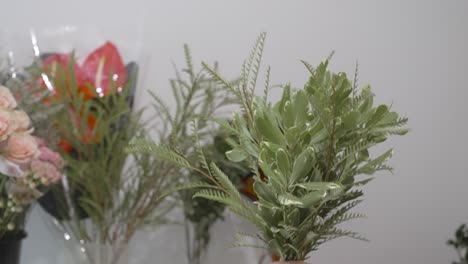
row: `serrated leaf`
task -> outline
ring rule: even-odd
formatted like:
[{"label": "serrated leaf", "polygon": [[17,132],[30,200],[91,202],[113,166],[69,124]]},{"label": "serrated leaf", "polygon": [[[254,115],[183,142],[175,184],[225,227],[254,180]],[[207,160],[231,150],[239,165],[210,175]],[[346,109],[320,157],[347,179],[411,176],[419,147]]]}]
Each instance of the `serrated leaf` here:
[{"label": "serrated leaf", "polygon": [[221,191],[212,189],[205,189],[197,192],[193,195],[193,198],[203,198],[222,203],[227,205],[234,206],[237,204],[227,195]]},{"label": "serrated leaf", "polygon": [[166,147],[155,144],[142,140],[136,140],[131,142],[129,146],[125,150],[126,152],[131,153],[145,153],[154,155],[160,159],[174,164],[186,168],[192,168],[191,164],[186,158],[172,150]]},{"label": "serrated leaf", "polygon": [[237,189],[228,177],[228,176],[223,173],[217,166],[214,162],[211,162],[210,167],[211,172],[212,170],[212,174],[215,178],[226,190],[232,198],[238,198],[240,201],[241,197],[240,194]]},{"label": "serrated leaf", "polygon": [[373,159],[363,166],[358,169],[357,172],[359,174],[361,173],[369,175],[373,174],[376,170],[378,165],[380,165],[383,163],[392,156],[393,152],[392,148],[381,155],[374,159]]},{"label": "serrated leaf", "polygon": [[220,127],[229,132],[233,134],[235,134],[237,131],[233,128],[229,122],[224,119],[219,118],[215,118],[214,120],[218,125],[219,123]]},{"label": "serrated leaf", "polygon": [[178,185],[162,192],[157,198],[159,200],[161,200],[172,194],[176,193],[176,192],[189,189],[204,188],[214,189],[218,189],[218,187],[213,185],[200,182],[192,182],[194,183],[189,183]]}]

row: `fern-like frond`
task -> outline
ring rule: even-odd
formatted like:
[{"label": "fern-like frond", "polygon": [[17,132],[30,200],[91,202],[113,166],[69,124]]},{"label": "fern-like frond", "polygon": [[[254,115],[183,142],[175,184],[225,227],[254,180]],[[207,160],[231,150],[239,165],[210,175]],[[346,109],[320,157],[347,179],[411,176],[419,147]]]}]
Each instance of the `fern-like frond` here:
[{"label": "fern-like frond", "polygon": [[355,109],[354,101],[355,97],[356,99],[357,93],[359,77],[359,65],[357,61],[356,60],[354,75],[352,89],[352,98],[353,108]]},{"label": "fern-like frond", "polygon": [[211,173],[218,182],[224,187],[231,197],[240,200],[242,199],[240,194],[237,189],[228,177],[218,168],[214,162],[212,162],[210,168],[212,173]]},{"label": "fern-like frond", "polygon": [[175,165],[180,166],[186,168],[193,168],[192,164],[183,156],[172,150],[166,147],[152,143],[145,140],[139,140],[137,139],[132,141],[126,149],[127,153],[141,153],[150,154],[155,156],[162,160],[172,163]]},{"label": "fern-like frond", "polygon": [[236,206],[236,202],[227,194],[221,191],[213,189],[204,189],[197,192],[193,195],[193,198],[203,198],[222,203],[228,205],[232,206]]},{"label": "fern-like frond", "polygon": [[266,37],[266,33],[264,32],[259,35],[251,52],[251,54],[247,62],[247,74],[246,79],[249,78],[250,74],[252,74],[250,78],[250,87],[249,89],[250,93],[249,97],[253,97],[255,92],[256,84],[260,70],[264,47]]},{"label": "fern-like frond", "polygon": [[192,82],[193,83],[195,78],[194,73],[194,68],[193,66],[191,53],[188,45],[186,44],[184,44],[184,52],[186,61],[186,65],[187,67],[186,71],[189,75]]},{"label": "fern-like frond", "polygon": [[163,99],[162,99],[152,91],[149,91],[150,96],[152,97],[155,103],[154,102],[153,106],[157,112],[162,112],[165,119],[169,122],[173,122],[173,119],[170,113],[169,107],[166,104]]},{"label": "fern-like frond", "polygon": [[228,247],[231,248],[237,248],[244,247],[255,248],[264,250],[268,250],[268,248],[264,246],[259,245],[250,243],[248,242],[238,242]]},{"label": "fern-like frond", "polygon": [[257,217],[254,212],[253,209],[245,206],[241,207],[237,206],[238,207],[233,206],[228,208],[230,209],[229,210],[235,214],[255,225],[255,226],[261,230],[264,226],[262,224],[261,220],[258,218]]},{"label": "fern-like frond", "polygon": [[304,60],[301,60],[301,61],[304,65],[311,75],[314,74],[314,70],[315,71],[313,66],[311,64]]},{"label": "fern-like frond", "polygon": [[232,83],[226,80],[216,71],[207,64],[208,63],[203,62],[202,65],[205,71],[207,71],[210,76],[217,82],[222,85],[235,95],[238,98],[239,102],[242,98],[241,94],[239,93],[238,89],[235,88]]},{"label": "fern-like frond", "polygon": [[157,198],[158,200],[162,200],[168,196],[176,193],[183,190],[194,189],[206,188],[213,189],[220,191],[220,189],[216,186],[209,184],[208,184],[201,182],[195,182],[191,183],[186,183],[178,185],[167,190],[161,193]]},{"label": "fern-like frond", "polygon": [[367,218],[368,217],[364,214],[358,213],[346,213],[336,218],[335,219],[333,223],[335,225],[337,225],[351,220],[363,218]]},{"label": "fern-like frond", "polygon": [[378,127],[371,130],[371,133],[389,135],[404,135],[408,133],[409,131],[409,129],[404,127]]},{"label": "fern-like frond", "polygon": [[270,88],[270,79],[271,67],[268,67],[267,71],[266,72],[265,81],[264,94],[264,98],[266,102],[268,99],[269,92]]},{"label": "fern-like frond", "polygon": [[332,215],[326,218],[320,229],[325,232],[329,229],[334,227],[337,223],[340,223],[344,221],[341,221],[346,213],[356,206],[362,202],[362,200],[355,200],[350,202],[342,207],[331,213]]},{"label": "fern-like frond", "polygon": [[341,237],[347,237],[363,241],[367,242],[370,241],[361,235],[359,233],[350,231],[344,230],[337,228],[333,228],[327,233],[327,237],[331,239],[335,239]]}]

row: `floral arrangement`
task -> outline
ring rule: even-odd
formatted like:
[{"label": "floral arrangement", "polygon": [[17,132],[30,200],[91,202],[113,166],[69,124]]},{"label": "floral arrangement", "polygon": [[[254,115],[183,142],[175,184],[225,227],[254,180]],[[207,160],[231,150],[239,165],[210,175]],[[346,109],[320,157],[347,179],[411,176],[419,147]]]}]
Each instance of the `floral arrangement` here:
[{"label": "floral arrangement", "polygon": [[[149,138],[146,126],[146,122],[142,121],[142,111],[133,111],[133,96],[136,86],[137,65],[133,62],[125,64],[117,47],[112,42],[106,42],[88,55],[81,64],[77,63],[75,54],[44,54],[36,65],[40,74],[39,85],[51,94],[42,101],[48,106],[61,105],[61,110],[52,118],[60,148],[66,161],[66,176],[60,185],[56,185],[51,193],[41,200],[41,205],[58,221],[58,226],[73,243],[66,243],[74,247],[80,246],[80,253],[91,263],[118,263],[119,259],[125,257],[126,247],[137,231],[147,226],[160,224],[165,221],[165,216],[174,206],[174,201],[165,198],[178,182],[170,177],[175,167],[166,162],[160,161],[149,155],[133,154],[124,151],[134,136]],[[97,252],[100,247],[108,252]]]},{"label": "floral arrangement", "polygon": [[58,153],[48,148],[45,141],[38,137],[34,136],[30,119],[27,113],[21,110],[17,109],[17,102],[10,90],[4,86],[0,86],[0,204],[0,237],[6,233],[12,233],[23,231],[25,216],[30,205],[37,199],[44,194],[48,187],[57,182],[63,177],[61,171],[64,166],[64,161]]},{"label": "floral arrangement", "polygon": [[[118,87],[114,90],[122,92],[125,85],[130,84],[126,92],[126,100],[125,105],[131,106],[133,102],[133,96],[136,85],[135,81],[129,79],[138,72],[137,65],[133,62],[125,65],[119,51],[114,43],[108,41],[87,55],[82,63],[78,65],[74,52],[68,53],[43,53],[33,67],[31,79],[38,79],[37,83],[42,92],[46,92],[46,96],[43,96],[43,104],[49,107],[61,109],[48,118],[55,121],[55,125],[46,129],[48,134],[54,134],[59,148],[74,160],[84,160],[78,155],[79,151],[69,142],[65,140],[68,127],[62,126],[60,120],[65,119],[67,124],[78,129],[73,131],[79,133],[71,136],[78,139],[79,144],[90,145],[100,142],[99,136],[93,135],[96,125],[96,112],[103,107],[102,103],[105,103],[103,97],[112,92],[110,87]],[[61,185],[54,186],[53,191],[40,199],[41,206],[54,217],[60,220],[69,219],[72,211],[69,204],[65,203],[67,198],[77,202],[74,212],[80,218],[87,219],[88,215],[76,200],[82,196],[82,192],[76,185],[74,177],[70,177],[67,181],[67,190]],[[82,104],[89,101],[100,106],[84,113],[83,109],[77,111],[80,107],[83,108]],[[122,114],[122,120],[128,116],[128,112]],[[87,120],[82,124],[80,120]]]}]

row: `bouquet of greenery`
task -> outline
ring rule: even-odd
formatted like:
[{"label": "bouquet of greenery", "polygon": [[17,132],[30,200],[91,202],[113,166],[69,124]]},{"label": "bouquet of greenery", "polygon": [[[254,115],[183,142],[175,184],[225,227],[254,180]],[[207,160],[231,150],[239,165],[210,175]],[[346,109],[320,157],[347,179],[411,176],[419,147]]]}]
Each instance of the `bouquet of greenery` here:
[{"label": "bouquet of greenery", "polygon": [[[254,204],[244,199],[227,175],[214,163],[209,163],[202,154],[196,164],[176,150],[169,151],[163,146],[146,146],[140,143],[132,147],[135,151],[148,152],[191,170],[197,171],[212,182],[213,186],[199,191],[193,196],[217,201],[228,205],[230,210],[257,226],[259,233],[255,237],[263,241],[269,251],[279,256],[281,261],[305,261],[310,252],[317,250],[320,245],[333,239],[344,236],[364,240],[362,236],[354,232],[340,229],[339,224],[364,215],[349,211],[361,202],[361,187],[373,178],[357,179],[361,175],[371,175],[380,170],[392,170],[385,162],[393,155],[391,149],[376,157],[372,157],[369,149],[387,140],[390,135],[404,135],[408,131],[404,126],[408,119],[401,118],[386,105],[374,106],[371,89],[367,85],[359,92],[355,81],[350,81],[345,73],[334,73],[328,70],[328,58],[315,68],[304,62],[310,76],[302,89],[292,89],[289,84],[284,86],[282,99],[274,103],[268,102],[269,82],[269,69],[267,73],[264,96],[256,96],[255,92],[262,57],[265,34],[261,34],[251,55],[242,66],[241,83],[233,83],[220,76],[217,70],[205,65],[206,71],[236,97],[242,108],[242,112],[235,112],[232,123],[220,121],[220,125],[236,138],[230,142],[231,148],[225,155],[233,162],[248,162],[255,176],[253,186],[258,199]],[[249,245],[241,241],[239,245]]]},{"label": "bouquet of greenery", "polygon": [[453,262],[453,264],[467,264],[468,262],[468,227],[465,223],[456,230],[455,235],[455,239],[452,239],[447,242],[447,244],[453,247],[457,252],[459,259],[457,262]]},{"label": "bouquet of greenery", "polygon": [[[228,146],[225,140],[226,134],[214,131],[212,118],[222,116],[221,110],[233,102],[232,96],[226,94],[219,84],[202,72],[197,72],[193,64],[189,48],[186,44],[184,48],[186,61],[186,66],[182,71],[176,70],[176,77],[170,81],[175,103],[175,111],[171,111],[166,102],[153,93],[154,107],[159,118],[153,120],[159,128],[159,142],[168,145],[177,150],[193,162],[197,164],[199,154],[194,147],[194,136],[192,125],[195,121],[199,130],[198,138],[205,143],[204,150],[208,159],[217,162],[224,169],[231,172],[230,174],[233,181],[239,181],[239,177],[248,173],[244,168],[226,159],[224,155],[225,150]],[[215,222],[223,218],[225,205],[217,202],[199,198],[193,199],[194,191],[185,189],[177,192],[182,204],[185,220],[184,224],[187,244],[187,258],[189,263],[194,264],[201,263],[201,259],[210,241],[210,229]],[[175,173],[180,180],[179,184],[189,187],[191,182],[207,183],[203,176],[198,173],[188,173],[182,169],[178,169]]]}]

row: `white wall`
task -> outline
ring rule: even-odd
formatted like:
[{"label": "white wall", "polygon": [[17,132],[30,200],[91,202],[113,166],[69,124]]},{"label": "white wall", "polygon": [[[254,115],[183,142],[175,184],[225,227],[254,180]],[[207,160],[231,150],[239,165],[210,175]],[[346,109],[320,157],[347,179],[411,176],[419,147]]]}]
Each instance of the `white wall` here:
[{"label": "white wall", "polygon": [[[468,176],[466,172],[468,161],[466,136],[468,132],[466,101],[468,97],[467,77],[468,63],[468,2],[461,0],[443,0],[343,1],[327,0],[321,1],[237,0],[161,1],[157,0],[109,1],[82,0],[78,1],[52,0],[30,1],[21,0],[11,1],[1,0],[0,28],[23,33],[31,24],[36,27],[68,24],[77,26],[92,25],[112,31],[119,37],[133,36],[130,29],[145,19],[144,46],[151,54],[146,84],[163,95],[169,93],[167,79],[172,76],[171,61],[183,64],[182,43],[190,43],[196,60],[220,60],[223,71],[229,76],[236,75],[257,34],[263,30],[269,33],[266,49],[266,63],[272,66],[273,83],[289,81],[299,86],[304,83],[307,73],[298,61],[304,58],[315,65],[332,50],[337,50],[332,64],[334,69],[352,72],[356,59],[360,64],[360,81],[372,83],[378,102],[393,102],[394,109],[410,117],[411,135],[390,140],[396,151],[392,164],[397,168],[394,176],[381,176],[366,188],[366,201],[359,209],[368,215],[368,219],[349,224],[353,228],[363,232],[372,242],[364,243],[345,239],[329,243],[312,256],[311,263],[389,263],[450,263],[455,255],[444,243],[461,222],[468,222],[467,197]],[[143,236],[134,243],[141,249],[148,247],[141,263],[184,263],[182,234],[176,226],[160,230],[157,234]],[[30,222],[30,236],[24,245],[24,264],[63,263],[58,257],[63,249],[58,240],[54,241],[38,214],[34,214]],[[229,223],[216,226],[216,250],[211,250],[213,260],[206,263],[256,263],[241,255],[249,254],[249,249],[224,252],[225,241],[230,239],[226,233],[233,233],[232,222],[239,221],[231,218]],[[142,95],[138,101],[141,106],[147,101]],[[222,254],[227,254],[228,259],[221,261]]]}]

